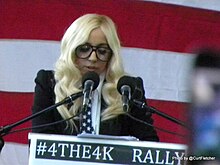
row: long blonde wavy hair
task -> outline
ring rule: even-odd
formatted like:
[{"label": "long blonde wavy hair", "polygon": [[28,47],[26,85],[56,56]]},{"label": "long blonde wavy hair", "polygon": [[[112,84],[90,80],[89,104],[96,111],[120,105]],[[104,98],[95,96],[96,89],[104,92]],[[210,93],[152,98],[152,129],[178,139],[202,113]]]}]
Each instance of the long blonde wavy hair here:
[{"label": "long blonde wavy hair", "polygon": [[[72,94],[80,91],[81,81],[82,76],[80,72],[75,63],[76,56],[75,53],[76,46],[86,43],[92,30],[99,28],[102,30],[106,37],[109,47],[113,50],[113,55],[108,63],[107,70],[105,76],[105,81],[102,88],[102,96],[104,100],[107,105],[106,109],[102,110],[101,115],[101,122],[115,117],[119,115],[124,113],[122,108],[121,97],[117,90],[117,83],[120,77],[124,75],[124,71],[120,54],[121,45],[119,40],[114,22],[108,17],[103,15],[93,14],[87,14],[80,17],[73,22],[66,31],[61,41],[61,54],[55,65],[55,76],[56,84],[54,89],[56,97],[56,103],[62,100],[66,97]],[[82,99],[79,99],[74,102],[74,105],[69,108],[65,105],[58,107],[58,110],[61,116],[65,119],[69,118],[77,114],[80,110],[81,103]],[[74,119],[67,121],[69,128],[73,129],[77,129],[75,124]]]}]

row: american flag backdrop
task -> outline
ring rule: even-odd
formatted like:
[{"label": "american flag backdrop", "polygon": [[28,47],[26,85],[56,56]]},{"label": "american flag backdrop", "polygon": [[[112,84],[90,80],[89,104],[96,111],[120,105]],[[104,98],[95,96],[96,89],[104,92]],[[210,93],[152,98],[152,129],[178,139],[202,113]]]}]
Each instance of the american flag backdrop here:
[{"label": "american flag backdrop", "polygon": [[[88,13],[95,13],[108,15],[116,23],[122,46],[122,54],[125,68],[129,73],[143,78],[148,104],[169,115],[183,121],[187,122],[188,106],[190,102],[190,74],[192,67],[192,63],[195,56],[194,51],[202,47],[206,47],[219,48],[220,42],[220,2],[217,0],[192,0],[188,3],[183,0],[157,0],[153,1],[131,0],[83,0],[79,1],[75,0],[56,0],[46,1],[40,0],[34,1],[0,0],[0,126],[13,123],[31,114],[31,108],[33,101],[34,79],[38,70],[43,69],[53,69],[60,52],[60,41],[65,31],[72,22],[81,15]],[[9,160],[3,157],[5,152],[17,153],[13,147],[20,144],[25,148],[28,143],[28,131],[5,135],[6,146],[3,150],[0,160],[7,164]],[[174,132],[187,135],[186,129],[156,114],[154,116],[155,126]],[[186,144],[186,138],[171,134],[158,130],[161,142],[172,143],[181,143]],[[23,128],[32,126],[30,121],[16,127],[16,129]],[[21,148],[21,152],[26,152],[26,150]]]}]

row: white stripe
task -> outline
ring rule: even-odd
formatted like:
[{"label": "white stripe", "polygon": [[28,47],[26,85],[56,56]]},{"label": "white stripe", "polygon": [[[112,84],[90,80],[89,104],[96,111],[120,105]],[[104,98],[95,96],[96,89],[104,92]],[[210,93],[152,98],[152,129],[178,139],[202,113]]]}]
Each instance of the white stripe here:
[{"label": "white stripe", "polygon": [[220,11],[220,1],[218,0],[143,0],[145,1],[149,1],[163,3],[178,5],[183,6],[198,8],[211,10]]},{"label": "white stripe", "polygon": [[126,48],[122,50],[123,58],[125,66],[126,71],[127,71],[133,75],[139,76],[144,79],[144,85],[147,98],[159,100],[169,100],[183,102],[189,102],[190,90],[189,84],[190,80],[190,75],[192,67],[192,63],[194,59],[194,56],[188,54],[163,51],[148,50],[131,48]]},{"label": "white stripe", "polygon": [[[123,48],[122,52],[124,64],[126,71],[136,76],[139,76],[143,78],[146,92],[146,97],[151,99],[164,100],[177,101],[184,102],[188,101],[189,87],[187,83],[189,80],[189,75],[193,56],[180,53],[142,49],[134,48]],[[45,41],[17,40],[0,40],[0,71],[0,90],[4,91],[27,92],[33,92],[34,86],[34,79],[38,70],[43,69],[52,69],[59,55],[59,42]]]},{"label": "white stripe", "polygon": [[27,144],[22,144],[6,142],[3,148],[1,153],[0,154],[0,159],[1,165],[28,165],[28,162],[29,148]]},{"label": "white stripe", "polygon": [[59,42],[49,41],[19,40],[0,40],[0,71],[1,69],[0,75],[1,79],[0,80],[0,90],[6,91],[27,92],[33,92],[34,86],[34,79],[38,70],[41,69],[53,69],[54,62],[55,62],[59,55]]}]

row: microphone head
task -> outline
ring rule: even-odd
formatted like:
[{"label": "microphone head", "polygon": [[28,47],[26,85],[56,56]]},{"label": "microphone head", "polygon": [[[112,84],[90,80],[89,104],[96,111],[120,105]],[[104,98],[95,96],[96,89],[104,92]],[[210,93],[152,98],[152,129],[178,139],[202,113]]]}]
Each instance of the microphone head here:
[{"label": "microphone head", "polygon": [[136,84],[133,77],[127,76],[122,76],[119,80],[117,85],[117,89],[120,94],[122,94],[121,87],[122,89],[122,86],[126,85],[130,87],[131,89],[131,94],[134,92]]},{"label": "microphone head", "polygon": [[93,90],[94,90],[98,87],[100,79],[98,74],[96,72],[93,71],[89,72],[88,72],[83,75],[82,80],[82,86],[84,90],[85,82],[88,80],[90,80],[94,82],[93,87],[92,91]]}]

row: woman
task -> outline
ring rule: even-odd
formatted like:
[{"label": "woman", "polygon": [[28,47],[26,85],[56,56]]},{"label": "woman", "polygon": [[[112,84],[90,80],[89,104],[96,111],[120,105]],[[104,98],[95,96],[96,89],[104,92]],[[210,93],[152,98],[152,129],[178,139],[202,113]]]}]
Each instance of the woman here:
[{"label": "woman", "polygon": [[[95,106],[92,110],[93,126],[95,130],[96,134],[100,134],[122,136],[133,136],[141,140],[154,141],[158,141],[158,137],[155,130],[152,127],[136,121],[128,117],[122,107],[121,95],[117,90],[117,85],[118,81],[125,73],[123,69],[120,53],[120,42],[113,21],[107,16],[95,14],[87,14],[74,21],[64,34],[61,43],[61,54],[56,64],[54,72],[42,70],[38,72],[35,82],[36,82],[34,103],[33,108],[33,113],[35,113],[62,100],[72,94],[81,91],[82,82],[81,81],[83,75],[89,71],[94,71],[100,76],[100,82],[98,88],[98,96],[93,96],[99,98]],[[61,134],[71,134],[75,135],[80,133],[80,110],[82,103],[82,99],[77,99],[73,105],[63,105],[38,117],[33,120],[33,126],[38,126],[43,124],[50,123],[63,119],[67,119],[73,116],[75,118],[59,124],[32,130],[35,132]],[[150,124],[154,124],[150,114],[143,110],[133,105],[130,110],[131,115]],[[139,83],[143,93],[144,93],[142,80],[140,79],[132,78]],[[144,95],[140,99],[145,100]]]}]

